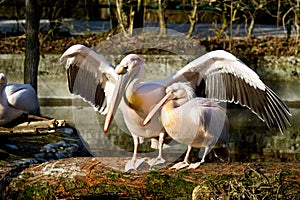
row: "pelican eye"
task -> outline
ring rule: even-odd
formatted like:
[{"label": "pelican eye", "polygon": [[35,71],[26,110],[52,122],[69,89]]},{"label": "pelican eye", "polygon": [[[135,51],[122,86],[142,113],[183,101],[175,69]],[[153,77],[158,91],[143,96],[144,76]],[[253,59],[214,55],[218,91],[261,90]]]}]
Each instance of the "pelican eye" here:
[{"label": "pelican eye", "polygon": [[125,65],[124,68],[125,69],[127,70],[128,69],[128,65]]}]

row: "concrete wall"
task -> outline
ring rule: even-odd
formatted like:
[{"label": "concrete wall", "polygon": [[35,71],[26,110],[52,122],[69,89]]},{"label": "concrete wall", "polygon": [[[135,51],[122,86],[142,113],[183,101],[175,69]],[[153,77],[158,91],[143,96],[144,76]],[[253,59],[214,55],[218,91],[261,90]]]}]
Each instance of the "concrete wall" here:
[{"label": "concrete wall", "polygon": [[[69,94],[67,86],[66,71],[63,64],[62,66],[59,62],[60,55],[48,54],[41,56],[39,68],[38,87],[38,91],[39,97],[50,97],[69,98],[74,97]],[[266,56],[258,61],[257,69],[253,69],[261,76],[262,80],[273,81],[277,80],[286,81],[294,80],[294,82],[299,80],[300,68],[300,58],[292,57],[283,57],[277,58],[270,56]],[[149,56],[144,56],[146,60],[146,75],[145,79],[147,80],[163,78],[174,73],[187,64],[185,56],[162,55],[164,56],[156,55],[147,55]],[[0,54],[0,72],[7,74],[10,83],[23,83],[23,71],[24,55],[14,54],[16,55],[8,54]],[[106,58],[115,65],[120,59],[120,57],[111,57]]]}]

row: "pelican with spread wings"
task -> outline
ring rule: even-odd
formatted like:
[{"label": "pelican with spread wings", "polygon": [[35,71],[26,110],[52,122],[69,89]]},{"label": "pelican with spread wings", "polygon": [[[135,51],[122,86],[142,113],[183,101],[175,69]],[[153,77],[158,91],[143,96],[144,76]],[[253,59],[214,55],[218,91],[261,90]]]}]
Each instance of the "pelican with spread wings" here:
[{"label": "pelican with spread wings", "polygon": [[140,142],[140,138],[159,138],[159,152],[158,157],[147,162],[151,165],[165,162],[162,156],[162,148],[165,132],[164,128],[159,120],[159,111],[154,115],[151,121],[144,126],[141,126],[149,112],[165,95],[166,88],[172,84],[178,82],[188,82],[193,89],[196,95],[225,102],[230,102],[242,105],[248,108],[267,124],[268,127],[278,126],[282,134],[290,122],[290,111],[284,102],[268,87],[263,83],[257,74],[232,54],[222,50],[218,50],[207,53],[194,60],[172,75],[164,79],[142,82],[144,71],[144,60],[142,56],[134,54],[130,54],[124,57],[116,67],[109,63],[105,58],[89,48],[80,44],[72,46],[64,52],[60,59],[61,62],[66,61],[66,66],[68,77],[68,83],[70,92],[81,96],[84,100],[88,101],[99,113],[106,115],[104,127],[106,133],[117,109],[121,111],[125,123],[133,138],[134,144],[134,151],[132,159],[126,165],[125,170],[135,169],[146,159],[137,159],[138,146]]}]

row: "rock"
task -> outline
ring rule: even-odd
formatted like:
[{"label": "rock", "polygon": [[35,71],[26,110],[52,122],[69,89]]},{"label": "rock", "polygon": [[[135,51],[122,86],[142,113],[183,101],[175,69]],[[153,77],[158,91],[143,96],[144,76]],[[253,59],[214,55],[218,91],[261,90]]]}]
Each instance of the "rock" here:
[{"label": "rock", "polygon": [[75,131],[71,128],[66,127],[58,129],[63,132],[67,135],[72,135],[74,132]]},{"label": "rock", "polygon": [[43,134],[54,133],[58,128],[66,126],[66,122],[64,120],[50,119],[38,116],[32,115],[28,115],[25,119],[21,117],[8,124],[10,125],[5,125],[4,127],[0,126],[0,136],[11,136],[15,135],[34,134]]},{"label": "rock", "polygon": [[30,159],[15,160],[14,162],[16,166],[21,167],[19,166],[24,167],[28,167],[33,164],[37,164],[38,162],[37,160],[33,158],[28,158]]},{"label": "rock", "polygon": [[[196,170],[185,170],[177,171],[166,169],[155,171],[143,170],[145,171],[135,171],[131,173],[125,173],[107,166],[110,164],[123,165],[128,158],[115,157],[107,158],[81,157],[56,160],[32,166],[26,169],[11,181],[3,193],[3,199],[88,199],[131,198],[142,199],[146,198],[155,199],[170,199],[177,198],[190,199],[194,190],[194,197],[200,195],[210,195],[210,199],[215,199],[219,196],[224,198],[231,194],[235,194],[240,197],[250,191],[253,198],[264,196],[270,199],[287,194],[290,199],[296,199],[300,197],[298,193],[300,186],[300,163],[234,163],[228,164],[206,163]],[[198,187],[207,189],[199,195]],[[252,195],[253,188],[256,192]]]},{"label": "rock", "polygon": [[0,149],[0,159],[1,159],[5,158],[9,156],[9,153],[4,150]]},{"label": "rock", "polygon": [[6,144],[4,145],[12,150],[18,150],[19,149],[16,145],[10,144]]},{"label": "rock", "polygon": [[50,160],[54,160],[59,159],[72,157],[77,151],[79,149],[79,145],[75,143],[67,143],[64,141],[60,141],[55,143],[50,143],[42,147],[40,150],[41,153],[34,154],[34,157],[43,162]]}]

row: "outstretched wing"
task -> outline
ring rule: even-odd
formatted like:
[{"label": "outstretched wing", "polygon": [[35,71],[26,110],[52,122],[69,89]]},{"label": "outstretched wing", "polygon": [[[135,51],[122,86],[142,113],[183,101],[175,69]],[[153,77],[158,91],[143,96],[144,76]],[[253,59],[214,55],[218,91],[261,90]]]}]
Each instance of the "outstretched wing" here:
[{"label": "outstretched wing", "polygon": [[233,102],[247,107],[261,119],[266,122],[266,123],[270,129],[273,125],[277,125],[282,134],[286,128],[287,124],[290,124],[290,118],[291,114],[286,104],[268,87],[262,82],[256,73],[237,58],[228,52],[221,50],[217,50],[206,54],[198,58],[191,62],[179,71],[173,76],[173,80],[181,80],[189,81],[195,89],[197,96],[203,96],[209,98],[216,99],[220,101]]},{"label": "outstretched wing", "polygon": [[114,70],[114,67],[105,59],[100,55],[86,46],[77,44],[72,46],[64,52],[60,59],[61,63],[66,61],[66,66],[68,79],[68,83],[69,91],[74,94],[80,95],[84,100],[88,102],[98,111],[103,114],[106,114],[107,109],[107,102],[109,102],[112,96],[115,86],[118,77]]}]

